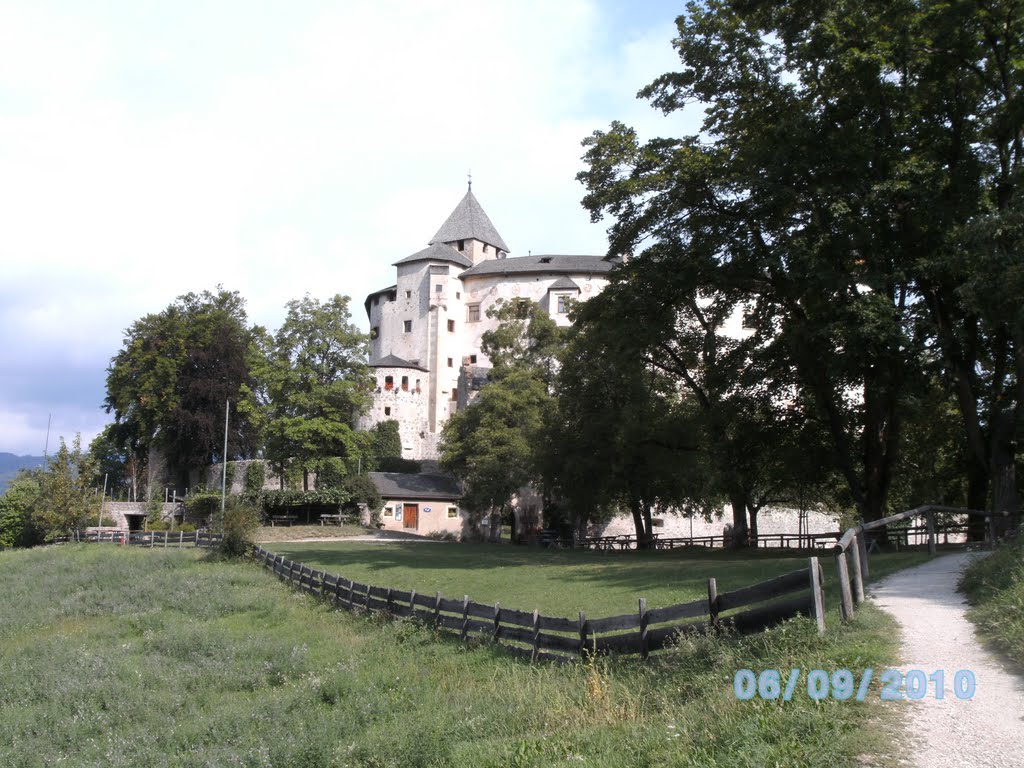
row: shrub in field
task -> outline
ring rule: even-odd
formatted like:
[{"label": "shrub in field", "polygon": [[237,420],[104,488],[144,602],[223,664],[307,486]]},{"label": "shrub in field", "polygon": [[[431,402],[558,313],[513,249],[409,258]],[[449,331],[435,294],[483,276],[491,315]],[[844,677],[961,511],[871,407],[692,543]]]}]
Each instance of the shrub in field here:
[{"label": "shrub in field", "polygon": [[238,497],[229,497],[222,517],[219,512],[214,528],[222,530],[223,538],[220,549],[223,554],[232,557],[239,557],[245,554],[252,545],[255,532],[260,527],[262,517],[258,508]]},{"label": "shrub in field", "polygon": [[983,635],[1020,665],[1024,667],[1024,540],[1018,540],[1000,548],[990,555],[974,562],[965,571],[959,584],[960,589],[967,594],[969,601],[974,607],[969,616],[979,627]]},{"label": "shrub in field", "polygon": [[38,475],[34,472],[22,471],[0,498],[0,549],[30,546],[35,542],[35,533],[32,523],[32,508],[39,493]]}]

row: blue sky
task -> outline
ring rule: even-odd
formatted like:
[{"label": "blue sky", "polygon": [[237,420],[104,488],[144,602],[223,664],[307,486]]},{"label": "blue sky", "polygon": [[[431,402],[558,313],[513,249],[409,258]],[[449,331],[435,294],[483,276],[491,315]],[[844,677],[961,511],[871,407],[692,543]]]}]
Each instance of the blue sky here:
[{"label": "blue sky", "polygon": [[472,169],[475,193],[515,255],[537,252],[604,253],[606,224],[591,224],[580,202],[581,139],[619,118],[647,136],[695,132],[701,114],[665,118],[634,96],[640,87],[678,63],[670,44],[682,3],[580,0],[311,2],[8,2],[0,5],[0,316],[3,361],[0,371],[0,451],[41,454],[52,413],[51,446],[59,435],[90,440],[110,418],[101,410],[106,368],[134,319],[162,309],[180,294],[224,285],[246,297],[251,319],[274,330],[291,298],[350,294],[355,320],[365,327],[361,304],[365,294],[393,282],[393,262],[422,248],[464,194],[467,170]]}]

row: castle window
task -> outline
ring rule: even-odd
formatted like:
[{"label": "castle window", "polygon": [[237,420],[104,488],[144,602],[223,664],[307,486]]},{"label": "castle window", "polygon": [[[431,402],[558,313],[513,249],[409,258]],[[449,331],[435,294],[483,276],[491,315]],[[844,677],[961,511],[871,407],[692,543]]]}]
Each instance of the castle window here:
[{"label": "castle window", "polygon": [[405,333],[410,333],[412,330],[412,320],[405,320],[403,323],[403,329]]},{"label": "castle window", "polygon": [[370,336],[371,340],[373,339],[377,339],[379,336],[379,327],[373,327],[370,331]]},{"label": "castle window", "polygon": [[470,364],[476,364],[477,362],[477,355],[470,355]]},{"label": "castle window", "polygon": [[514,299],[514,315],[516,319],[528,319],[532,302],[528,299]]},{"label": "castle window", "polygon": [[450,318],[447,322],[447,328],[448,332],[453,333],[455,330],[455,321],[451,319]]},{"label": "castle window", "polygon": [[564,314],[568,312],[569,298],[571,297],[564,295],[558,295],[557,298],[557,314]]},{"label": "castle window", "polygon": [[407,290],[405,293],[405,295],[406,299],[410,299],[412,294],[411,290]]},{"label": "castle window", "polygon": [[435,292],[439,294],[443,291],[443,285],[441,284],[436,284],[435,287]]},{"label": "castle window", "polygon": [[415,393],[419,393],[421,389],[421,381],[420,379],[416,379],[415,384]]},{"label": "castle window", "polygon": [[449,357],[448,359],[447,357],[447,367],[451,368],[452,366],[453,368],[453,358]]},{"label": "castle window", "polygon": [[447,517],[450,519],[454,519],[458,517],[458,506],[449,506],[447,509]]},{"label": "castle window", "polygon": [[394,382],[392,376],[386,376],[384,382],[384,387],[385,391],[391,391],[394,387]]},{"label": "castle window", "polygon": [[467,322],[480,322],[480,304],[471,304],[467,306]]},{"label": "castle window", "polygon": [[483,253],[488,253],[489,251],[489,246],[485,243],[483,246]]},{"label": "castle window", "polygon": [[455,296],[457,300],[461,298],[461,293],[457,291],[455,295]]},{"label": "castle window", "polygon": [[458,243],[458,249],[460,252],[465,250],[465,241],[463,240],[459,240]]},{"label": "castle window", "polygon": [[409,391],[409,376],[402,376],[401,383],[401,387],[403,391]]},{"label": "castle window", "polygon": [[391,407],[385,407],[384,410],[384,415],[386,416],[390,416],[391,414]]}]

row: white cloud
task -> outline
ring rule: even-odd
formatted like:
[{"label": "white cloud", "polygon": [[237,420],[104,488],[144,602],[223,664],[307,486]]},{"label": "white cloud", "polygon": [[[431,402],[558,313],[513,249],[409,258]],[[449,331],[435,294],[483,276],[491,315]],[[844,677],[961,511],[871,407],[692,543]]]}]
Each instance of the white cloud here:
[{"label": "white cloud", "polygon": [[[617,118],[637,125],[644,136],[676,127],[633,98],[637,89],[674,65],[672,18],[608,46],[603,8],[591,2],[397,2],[273,6],[128,3],[100,11],[39,3],[0,10],[0,206],[6,222],[0,232],[2,320],[8,347],[21,358],[59,359],[102,372],[132,320],[166,306],[177,295],[221,283],[247,297],[252,319],[274,328],[290,298],[348,293],[360,324],[364,294],[393,282],[393,262],[423,247],[461,197],[467,169],[473,168],[474,190],[514,252],[604,252],[604,225],[593,225],[580,205],[581,139]],[[0,388],[12,429],[1,438],[0,450],[38,450],[21,438],[17,407]],[[82,413],[103,399],[102,389],[81,393]],[[23,378],[37,375],[25,363],[17,368]]]}]

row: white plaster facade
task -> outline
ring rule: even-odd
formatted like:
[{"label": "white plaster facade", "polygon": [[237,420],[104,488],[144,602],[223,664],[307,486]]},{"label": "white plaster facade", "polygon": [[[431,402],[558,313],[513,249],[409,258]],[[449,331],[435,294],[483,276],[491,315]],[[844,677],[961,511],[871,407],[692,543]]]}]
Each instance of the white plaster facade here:
[{"label": "white plaster facade", "polygon": [[548,311],[559,325],[569,325],[568,311],[571,300],[585,300],[600,292],[608,283],[608,274],[615,262],[601,256],[557,255],[509,257],[509,250],[470,190],[424,249],[396,263],[396,284],[370,294],[365,303],[371,329],[371,361],[376,379],[374,403],[358,424],[363,430],[389,419],[398,420],[404,458],[436,460],[441,429],[449,417],[471,400],[490,364],[480,347],[483,332],[497,327],[497,321],[487,317],[487,310],[502,300],[528,299]]}]

